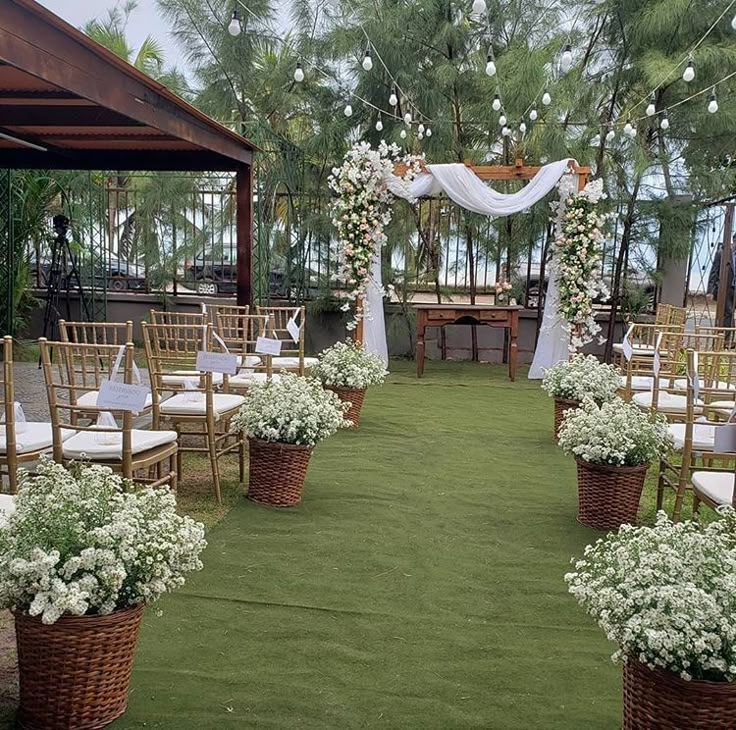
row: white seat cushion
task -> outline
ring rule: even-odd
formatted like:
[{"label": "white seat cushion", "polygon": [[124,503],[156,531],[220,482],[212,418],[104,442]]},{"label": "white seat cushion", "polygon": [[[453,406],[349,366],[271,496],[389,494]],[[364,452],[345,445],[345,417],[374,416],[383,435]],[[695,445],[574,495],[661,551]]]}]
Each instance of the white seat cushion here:
[{"label": "white seat cushion", "polygon": [[[272,366],[273,370],[296,368],[300,367],[299,357],[274,357],[272,360]],[[305,357],[304,362],[305,368],[312,368],[318,361],[318,359],[314,357]]]},{"label": "white seat cushion", "polygon": [[720,400],[718,401],[714,401],[708,404],[708,408],[712,409],[720,415],[727,417],[730,415],[736,404],[733,400]]},{"label": "white seat cushion", "polygon": [[[197,385],[199,384],[201,375],[200,371],[176,371],[162,375],[161,380],[164,385],[172,385],[185,386],[188,381],[193,381]],[[212,373],[212,381],[214,385],[220,385],[223,381],[223,374],[219,373]]]},{"label": "white seat cushion", "polygon": [[[715,425],[707,424],[695,423],[693,429],[693,449],[697,451],[713,451],[714,447],[715,429]],[[670,424],[668,428],[673,440],[673,448],[678,451],[682,450],[684,446],[685,430],[686,423],[678,423],[676,424]]]},{"label": "white seat cushion", "polygon": [[[100,391],[88,391],[77,398],[77,405],[82,406],[97,406],[97,398]],[[149,409],[152,405],[152,396],[149,392],[146,396],[145,407]]]},{"label": "white seat cushion", "polygon": [[[48,423],[26,422],[24,431],[18,432],[18,424],[16,424],[16,449],[17,453],[28,453],[45,450],[51,448],[53,444],[52,425]],[[7,449],[5,427],[0,425],[0,453],[5,454]],[[75,431],[62,429],[62,439],[66,440],[74,436]]]},{"label": "white seat cushion", "polygon": [[240,355],[237,358],[238,365],[251,368],[256,367],[261,363],[261,358],[257,356],[253,355],[248,355],[244,356]]},{"label": "white seat cushion", "polygon": [[7,519],[15,510],[15,499],[13,495],[0,494],[0,527],[7,523]]},{"label": "white seat cushion", "polygon": [[[635,391],[642,391],[651,390],[653,383],[653,376],[636,376],[632,375],[631,380],[631,388]],[[626,387],[627,383],[627,376],[619,376],[619,384],[621,388]],[[660,379],[660,387],[669,387],[669,379]]]},{"label": "white seat cushion", "polygon": [[[732,390],[736,391],[736,384],[724,382],[717,382],[708,387],[720,390]],[[687,379],[678,379],[674,381],[674,387],[681,390],[686,390],[687,386]],[[706,385],[705,382],[701,379],[700,382],[700,387],[705,389]]]},{"label": "white seat cushion", "polygon": [[[175,395],[162,403],[160,410],[163,415],[206,415],[206,403],[205,392],[183,392]],[[244,396],[235,394],[215,393],[213,397],[213,404],[215,415],[219,416],[234,409],[239,408],[245,400]]]},{"label": "white seat cushion", "polygon": [[[687,406],[687,397],[683,395],[672,394],[668,392],[659,392],[657,402],[657,410],[662,412],[677,413],[685,413]],[[652,392],[642,392],[634,395],[632,400],[635,404],[644,409],[650,409],[652,406]],[[702,401],[696,400],[696,406],[702,406]]]},{"label": "white seat cushion", "polygon": [[[97,434],[91,431],[80,432],[64,443],[63,450],[64,457],[69,459],[112,460],[122,458],[122,433],[101,433]],[[178,436],[175,431],[154,431],[133,429],[131,433],[133,454],[138,454],[163,445],[175,442]],[[110,440],[114,440],[114,443],[104,443],[105,436]]]},{"label": "white seat cushion", "polygon": [[[653,356],[654,352],[654,345],[634,345],[632,349],[634,355],[643,356]],[[614,343],[613,348],[614,352],[621,353],[623,352],[623,347],[622,343]]]},{"label": "white seat cushion", "polygon": [[734,484],[734,472],[694,472],[692,475],[692,483],[696,489],[717,504],[722,505],[728,505],[732,504]]},{"label": "white seat cushion", "polygon": [[[229,382],[230,386],[237,388],[240,387],[247,387],[254,383],[263,383],[267,382],[267,374],[263,372],[254,373],[252,372],[244,372],[230,378]],[[271,377],[273,381],[280,379],[280,375],[277,373],[273,373]]]}]

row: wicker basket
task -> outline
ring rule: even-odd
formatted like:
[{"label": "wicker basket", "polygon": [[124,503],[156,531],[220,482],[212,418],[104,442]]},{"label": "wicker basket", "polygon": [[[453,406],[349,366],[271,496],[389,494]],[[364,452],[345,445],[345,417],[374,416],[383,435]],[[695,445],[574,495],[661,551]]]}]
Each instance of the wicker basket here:
[{"label": "wicker basket", "polygon": [[731,730],[736,727],[736,683],[697,681],[685,681],[675,674],[662,669],[652,670],[633,658],[624,665],[623,678],[623,730]]},{"label": "wicker basket", "polygon": [[15,613],[20,689],[20,704],[17,721],[18,727],[35,730],[86,730],[106,727],[126,711],[129,682],[144,605],[120,610],[104,616],[64,616],[54,624],[46,625],[38,618],[19,612]]},{"label": "wicker basket", "polygon": [[623,524],[636,522],[640,498],[649,464],[632,467],[624,467],[593,464],[581,459],[576,459],[577,465],[578,499],[578,521],[594,529],[603,530],[617,529]]},{"label": "wicker basket", "polygon": [[249,438],[249,486],[247,496],[251,501],[282,507],[294,506],[300,502],[307,470],[312,451],[312,447],[275,442],[270,442]]},{"label": "wicker basket", "polygon": [[559,431],[562,424],[563,418],[566,411],[579,408],[581,402],[574,400],[567,400],[554,397],[554,440],[557,442],[559,438]]},{"label": "wicker basket", "polygon": [[336,393],[343,402],[350,403],[350,410],[346,413],[345,418],[351,421],[354,427],[358,425],[361,411],[366,393],[366,389],[357,389],[346,387],[325,385],[325,389]]}]

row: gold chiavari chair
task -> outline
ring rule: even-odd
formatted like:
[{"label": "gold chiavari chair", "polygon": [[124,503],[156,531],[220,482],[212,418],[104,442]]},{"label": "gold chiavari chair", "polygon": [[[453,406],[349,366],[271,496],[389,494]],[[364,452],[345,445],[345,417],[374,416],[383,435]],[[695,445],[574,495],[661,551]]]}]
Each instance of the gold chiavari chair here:
[{"label": "gold chiavari chair", "polygon": [[[304,306],[281,307],[271,306],[256,306],[257,314],[267,314],[273,316],[273,327],[272,336],[281,341],[282,345],[281,355],[273,358],[272,365],[275,372],[286,370],[304,375],[306,370],[314,366],[317,362],[317,358],[305,356],[305,337],[306,311]],[[289,323],[292,319],[299,328],[298,338],[296,342],[289,330]]]},{"label": "gold chiavari chair", "polygon": [[176,326],[183,325],[193,326],[202,325],[207,323],[207,317],[206,313],[202,311],[198,312],[167,311],[150,309],[149,314],[149,319],[151,324],[156,325],[172,325]]},{"label": "gold chiavari chair", "polygon": [[239,369],[237,374],[228,379],[228,389],[233,390],[246,389],[255,382],[263,382],[279,377],[272,372],[272,356],[264,354],[255,354],[256,343],[259,336],[269,336],[272,331],[272,317],[268,315],[253,315],[237,313],[225,313],[217,311],[217,333],[228,350],[237,356]]},{"label": "gold chiavari chair", "polygon": [[665,381],[665,386],[676,377],[676,362],[670,361],[668,353],[678,350],[683,334],[679,327],[672,328],[662,327],[652,324],[635,324],[637,341],[647,343],[652,342],[651,347],[632,348],[632,355],[628,360],[622,352],[619,365],[622,372],[620,379],[620,394],[627,400],[631,400],[634,393],[652,390],[654,377],[653,371],[654,363],[654,350],[658,343],[660,358],[660,373],[659,377]]},{"label": "gold chiavari chair", "polygon": [[[110,467],[128,479],[150,483],[154,486],[169,484],[174,491],[177,485],[177,433],[172,431],[134,429],[133,423],[134,412],[89,404],[79,405],[79,396],[100,382],[97,377],[84,379],[91,372],[105,372],[111,380],[116,379],[120,366],[124,384],[133,384],[134,346],[132,342],[122,345],[63,342],[50,342],[41,337],[39,345],[50,410],[55,461],[64,464],[77,460],[85,460]],[[51,361],[52,348],[63,367],[54,368]],[[156,477],[152,479],[147,475],[151,469],[156,469]],[[108,414],[104,422],[99,416]]]},{"label": "gold chiavari chair", "polygon": [[[653,358],[655,344],[660,333],[665,335],[664,349],[675,348],[679,347],[678,335],[684,335],[684,328],[678,325],[660,325],[648,323],[631,323],[624,335],[624,340],[628,342],[635,357],[640,358]],[[613,344],[614,364],[625,370],[624,342]]]},{"label": "gold chiavari chair", "polygon": [[58,324],[59,339],[63,342],[71,342],[81,344],[108,344],[120,346],[133,341],[133,322],[129,321],[117,323],[107,322],[76,322],[59,319]]},{"label": "gold chiavari chair", "polygon": [[[213,328],[211,324],[204,325],[204,339],[202,335],[202,326],[193,327],[189,325],[151,324],[143,322],[142,327],[153,401],[153,428],[158,429],[163,419],[171,422],[179,438],[178,469],[181,479],[183,452],[208,453],[210,460],[215,498],[221,503],[219,459],[229,453],[237,450],[239,457],[240,481],[244,481],[245,465],[245,442],[242,434],[230,434],[229,423],[245,400],[243,396],[227,392],[215,392],[213,373],[196,371],[197,354],[201,349],[211,349]],[[204,442],[204,446],[190,445],[189,440]],[[196,378],[181,375],[194,372]],[[228,380],[225,376],[224,388],[228,390]],[[174,396],[166,398],[172,391]]]},{"label": "gold chiavari chair", "polygon": [[219,314],[231,316],[246,316],[250,315],[250,305],[217,305],[215,311],[215,320]]},{"label": "gold chiavari chair", "polygon": [[736,327],[697,326],[695,331],[699,334],[722,334],[724,337],[724,347],[727,349],[736,349]]},{"label": "gold chiavari chair", "polygon": [[659,303],[655,315],[655,324],[662,326],[678,326],[684,328],[687,318],[687,309],[683,307],[678,307],[674,305]]},{"label": "gold chiavari chair", "polygon": [[[22,412],[15,398],[13,367],[13,341],[11,336],[4,336],[3,341],[3,362],[0,374],[1,381],[0,396],[2,400],[0,407],[2,418],[0,425],[0,476],[7,477],[10,491],[13,495],[17,492],[18,480],[18,468],[36,461],[53,447],[53,431],[51,422],[30,422],[18,419]],[[0,512],[6,512],[12,508],[11,500],[0,494]],[[73,431],[67,435],[73,437]],[[0,513],[0,522],[4,519]]]}]

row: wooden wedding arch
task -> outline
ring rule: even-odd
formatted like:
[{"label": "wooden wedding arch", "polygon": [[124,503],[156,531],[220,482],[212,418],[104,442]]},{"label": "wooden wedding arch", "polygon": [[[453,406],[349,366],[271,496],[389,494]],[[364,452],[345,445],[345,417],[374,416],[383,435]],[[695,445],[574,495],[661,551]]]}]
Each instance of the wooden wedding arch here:
[{"label": "wooden wedding arch", "polygon": [[[493,180],[505,181],[514,180],[528,181],[535,177],[542,168],[538,165],[527,165],[522,158],[516,158],[513,165],[477,165],[466,159],[464,164],[473,171],[479,179],[488,181]],[[577,188],[580,192],[586,187],[591,170],[590,166],[581,166],[571,160],[567,166],[571,173],[577,176],[578,180]],[[355,335],[356,342],[364,343],[364,322],[362,318],[358,322]],[[409,169],[407,163],[397,163],[394,167],[394,174],[399,177],[403,177]],[[426,163],[422,162],[419,168],[424,172],[428,172]],[[362,301],[358,300],[357,305],[358,309],[362,309]]]}]

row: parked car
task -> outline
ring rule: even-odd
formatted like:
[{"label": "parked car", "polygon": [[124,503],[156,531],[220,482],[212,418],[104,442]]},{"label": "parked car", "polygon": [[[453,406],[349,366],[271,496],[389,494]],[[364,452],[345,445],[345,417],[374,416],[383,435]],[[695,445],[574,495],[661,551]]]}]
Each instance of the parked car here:
[{"label": "parked car", "polygon": [[[99,264],[95,276],[95,285],[100,288],[106,284],[108,290],[119,291],[144,289],[146,285],[145,270],[143,266],[132,264],[116,258],[111,258]],[[44,288],[48,286],[51,269],[51,260],[45,257],[39,262],[33,257],[30,263],[29,274],[32,285],[37,284]],[[89,284],[89,271],[87,262],[79,262],[78,271],[83,287]],[[67,288],[67,279],[71,274],[72,269],[68,261],[62,267],[60,282],[61,289]],[[76,282],[71,280],[70,285],[75,286]]]}]

